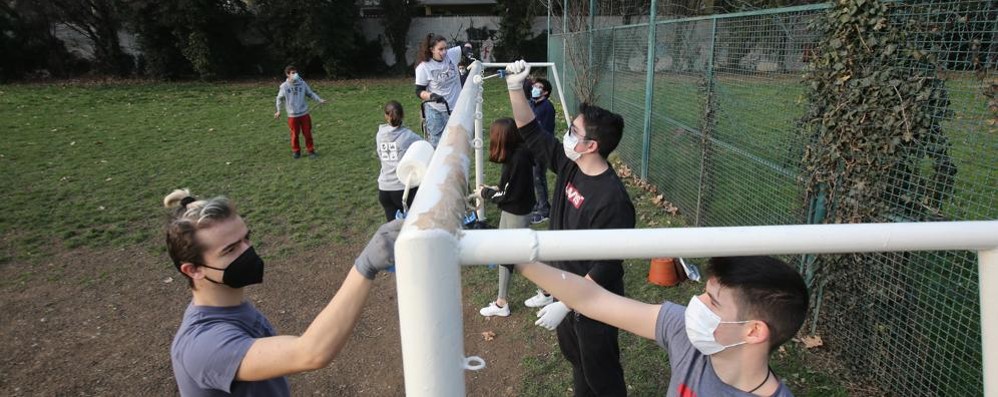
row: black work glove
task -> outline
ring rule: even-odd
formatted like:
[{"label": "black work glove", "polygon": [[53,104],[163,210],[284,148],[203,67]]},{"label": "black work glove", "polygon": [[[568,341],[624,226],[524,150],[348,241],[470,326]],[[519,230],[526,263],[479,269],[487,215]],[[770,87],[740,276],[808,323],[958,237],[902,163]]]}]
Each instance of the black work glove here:
[{"label": "black work glove", "polygon": [[498,192],[498,191],[494,189],[487,186],[483,186],[481,190],[481,195],[484,199],[489,200],[491,201]]}]

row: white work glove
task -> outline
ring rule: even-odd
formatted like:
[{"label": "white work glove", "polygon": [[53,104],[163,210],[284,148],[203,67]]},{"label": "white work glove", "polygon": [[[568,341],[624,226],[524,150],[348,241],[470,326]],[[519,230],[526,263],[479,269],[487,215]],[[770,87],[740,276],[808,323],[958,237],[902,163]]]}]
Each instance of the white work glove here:
[{"label": "white work glove", "polygon": [[537,325],[550,331],[555,329],[569,312],[570,310],[565,304],[559,301],[547,305],[540,309],[536,314],[539,319],[534,323]]},{"label": "white work glove", "polygon": [[523,82],[529,75],[531,67],[525,60],[520,60],[508,64],[506,67],[506,78],[507,86],[509,91],[523,91]]}]

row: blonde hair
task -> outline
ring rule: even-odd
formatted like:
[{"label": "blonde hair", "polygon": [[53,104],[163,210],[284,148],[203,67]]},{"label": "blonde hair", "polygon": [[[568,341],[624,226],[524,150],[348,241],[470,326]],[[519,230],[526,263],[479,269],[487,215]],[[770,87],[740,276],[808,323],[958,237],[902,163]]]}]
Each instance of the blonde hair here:
[{"label": "blonde hair", "polygon": [[[198,230],[207,228],[217,223],[231,218],[238,215],[234,206],[224,195],[204,200],[198,200],[193,197],[189,190],[185,189],[176,189],[163,198],[163,206],[171,210],[166,227],[166,241],[168,252],[178,272],[182,263],[203,264],[203,248],[198,242],[195,235]],[[193,281],[188,277],[189,284],[193,287]]]}]

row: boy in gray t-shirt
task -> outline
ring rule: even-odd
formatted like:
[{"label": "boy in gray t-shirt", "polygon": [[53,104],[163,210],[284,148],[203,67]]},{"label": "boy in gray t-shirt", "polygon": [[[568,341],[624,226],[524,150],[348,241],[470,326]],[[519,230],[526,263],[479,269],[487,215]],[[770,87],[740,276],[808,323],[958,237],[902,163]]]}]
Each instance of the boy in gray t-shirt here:
[{"label": "boy in gray t-shirt", "polygon": [[792,393],[769,367],[769,355],[796,334],[803,322],[808,304],[808,294],[802,277],[790,266],[772,257],[717,257],[710,260],[705,293],[691,297],[688,308],[666,301],[660,305],[643,303],[611,293],[590,280],[539,263],[516,265],[517,270],[524,276],[582,315],[656,341],[668,353],[672,371],[666,396],[731,396],[736,397],[759,396],[793,397]]},{"label": "boy in gray t-shirt", "polygon": [[277,335],[268,320],[245,299],[245,287],[263,282],[264,262],[254,249],[248,227],[229,200],[223,197],[198,200],[185,189],[177,189],[163,199],[164,206],[173,209],[166,228],[167,248],[177,270],[186,278],[193,297],[171,346],[172,366],[181,396],[289,396],[290,392],[285,376],[325,367],[336,357],[350,337],[377,274],[394,263],[394,244],[401,227],[401,221],[390,222],[381,226],[355,261],[353,266],[327,306],[319,313],[302,335]]},{"label": "boy in gray t-shirt", "polygon": [[235,382],[237,371],[247,352],[257,338],[272,337],[277,335],[268,320],[248,300],[239,305],[232,307],[201,306],[190,304],[185,311],[183,320],[171,346],[171,356],[176,379],[181,396],[207,395],[278,396],[289,396],[289,387],[285,376],[260,381],[250,382]]}]

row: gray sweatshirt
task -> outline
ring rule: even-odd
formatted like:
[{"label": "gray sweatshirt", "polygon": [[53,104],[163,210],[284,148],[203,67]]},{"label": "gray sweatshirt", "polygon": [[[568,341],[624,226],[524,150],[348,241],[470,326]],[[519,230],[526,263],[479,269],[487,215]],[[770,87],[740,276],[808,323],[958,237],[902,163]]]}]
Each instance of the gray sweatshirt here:
[{"label": "gray sweatshirt", "polygon": [[386,191],[397,191],[404,190],[404,181],[399,180],[396,173],[396,169],[399,161],[404,155],[406,151],[412,143],[423,139],[405,126],[393,127],[388,124],[380,124],[376,137],[376,152],[381,162],[381,171],[378,180],[379,190]]},{"label": "gray sweatshirt", "polygon": [[290,82],[286,81],[280,85],[279,91],[276,98],[276,110],[280,112],[282,99],[285,99],[285,106],[288,117],[298,117],[308,114],[308,105],[305,99],[306,95],[314,100],[318,101],[322,100],[309,86],[304,80],[299,78]]}]

